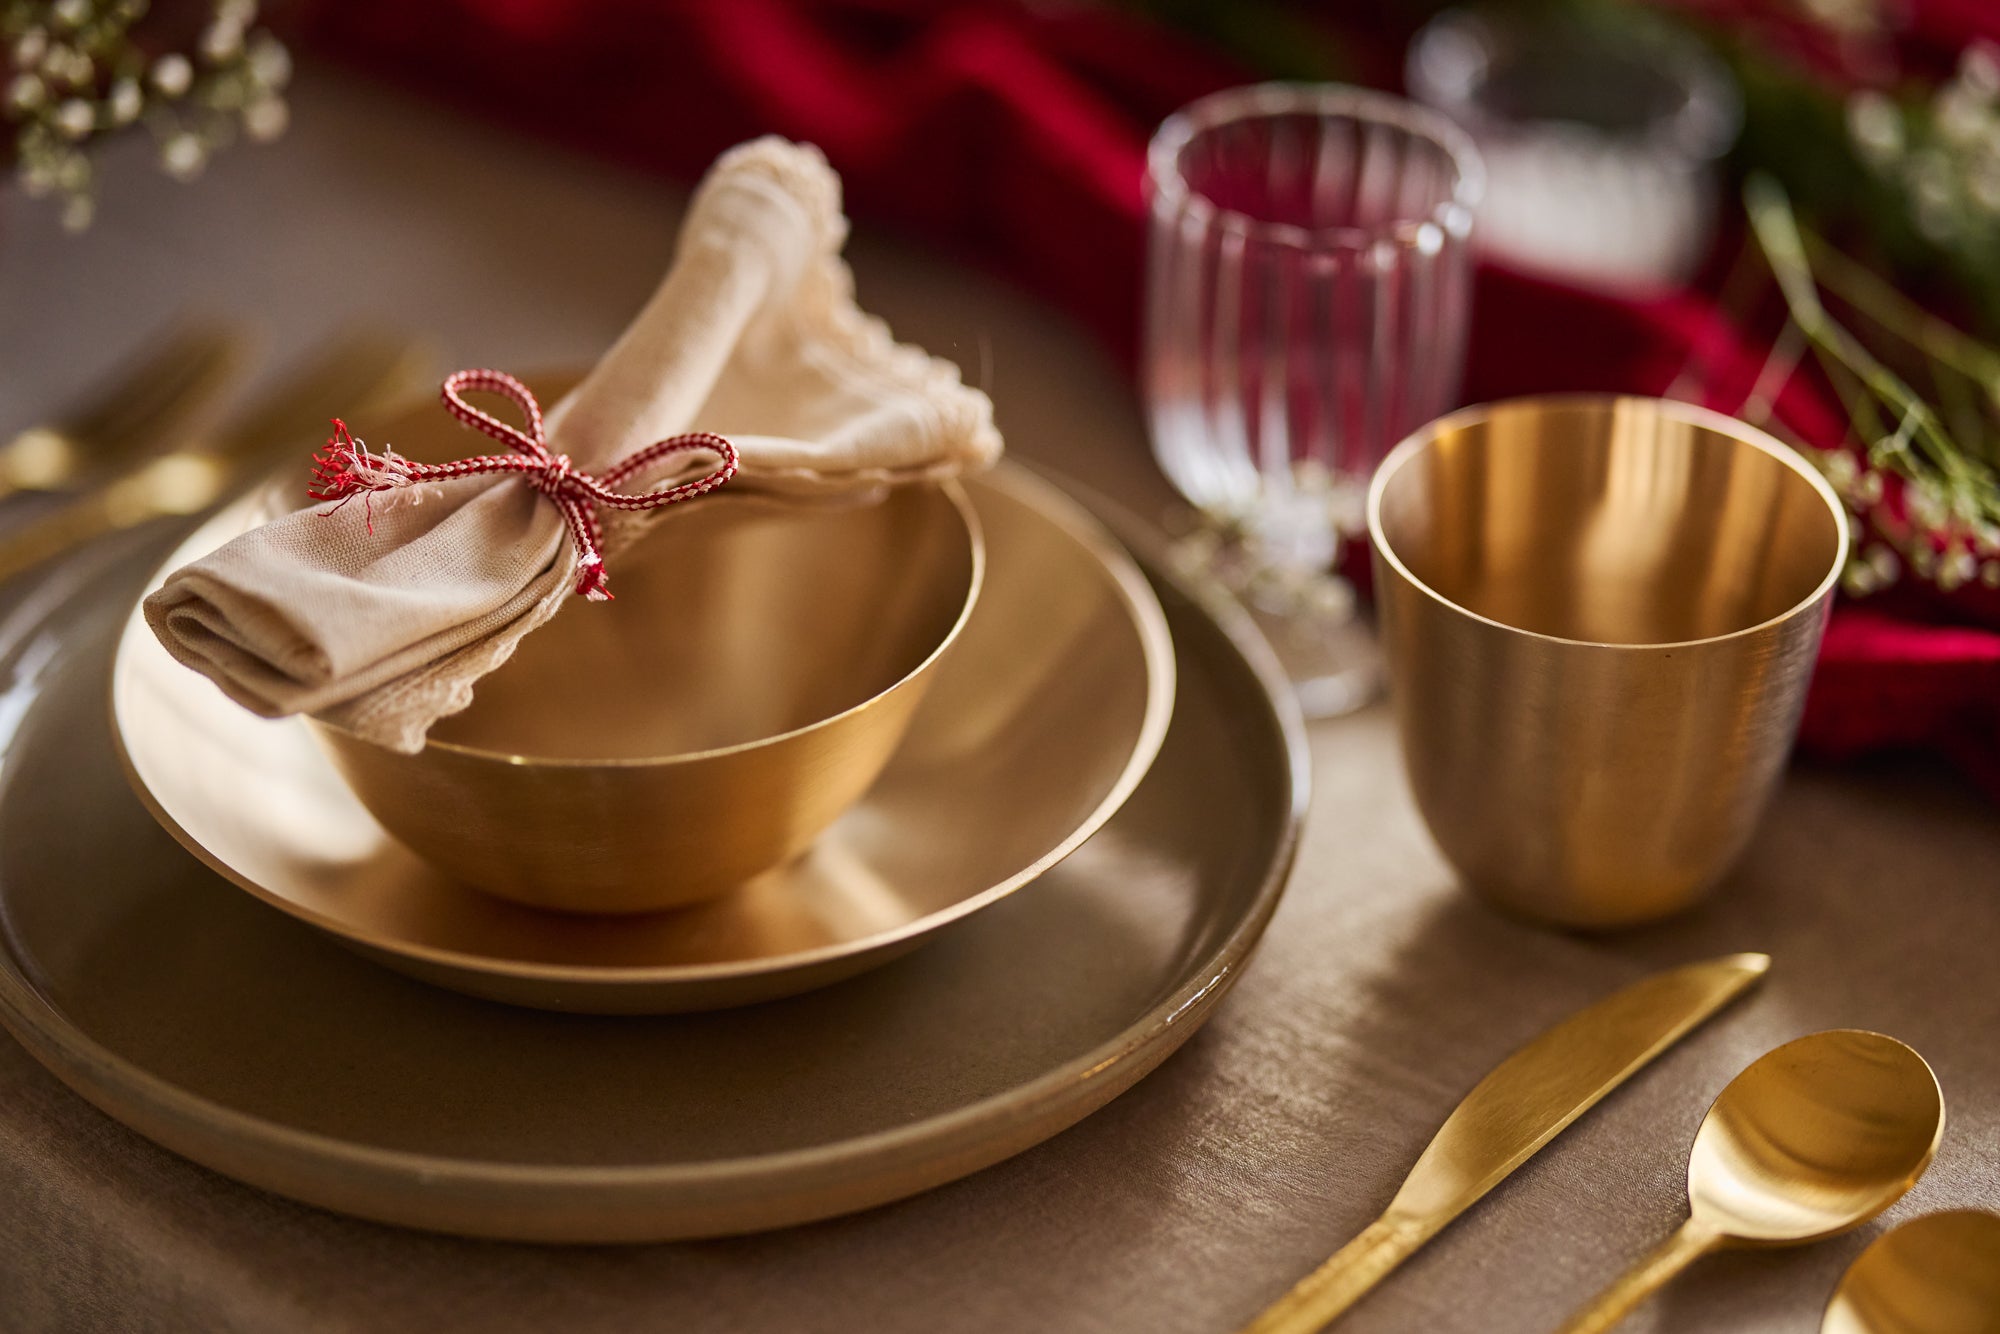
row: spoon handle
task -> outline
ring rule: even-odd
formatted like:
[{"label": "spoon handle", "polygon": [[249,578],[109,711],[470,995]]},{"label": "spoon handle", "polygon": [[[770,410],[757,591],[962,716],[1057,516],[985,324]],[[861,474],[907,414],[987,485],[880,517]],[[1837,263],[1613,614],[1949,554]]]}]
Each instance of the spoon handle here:
[{"label": "spoon handle", "polygon": [[1560,1328],[1557,1334],[1606,1334],[1646,1299],[1719,1242],[1720,1235],[1689,1219]]}]

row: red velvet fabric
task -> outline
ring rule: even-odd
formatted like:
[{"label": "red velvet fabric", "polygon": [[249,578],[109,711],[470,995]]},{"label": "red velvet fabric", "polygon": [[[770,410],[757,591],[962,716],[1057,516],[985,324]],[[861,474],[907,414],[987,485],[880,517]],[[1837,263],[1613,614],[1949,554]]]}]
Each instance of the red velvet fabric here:
[{"label": "red velvet fabric", "polygon": [[[1126,11],[994,1],[948,4],[912,0],[353,0],[333,0],[306,13],[304,43],[541,135],[690,180],[723,148],[764,131],[816,142],[844,176],[852,211],[950,247],[1071,312],[1129,364],[1135,347],[1142,250],[1141,155],[1151,128],[1182,102],[1249,77],[1222,57]],[[1801,734],[1808,751],[1836,759],[1884,749],[1923,748],[1951,757],[2000,797],[2000,599],[1904,591],[1838,607],[1827,637]],[[1691,364],[1723,410],[1742,402],[1767,350],[1718,319],[1707,286],[1645,301],[1616,300],[1487,265],[1479,275],[1465,395],[1468,401],[1571,388],[1659,394]],[[1922,0],[1912,28],[1927,53],[1950,52],[1976,36],[2000,37],[2000,14],[1983,0]],[[1802,376],[1779,401],[1780,417],[1796,436],[1823,445],[1842,439],[1845,419],[1831,396]],[[1355,68],[1388,79],[1404,34],[1373,32],[1349,51]]]}]

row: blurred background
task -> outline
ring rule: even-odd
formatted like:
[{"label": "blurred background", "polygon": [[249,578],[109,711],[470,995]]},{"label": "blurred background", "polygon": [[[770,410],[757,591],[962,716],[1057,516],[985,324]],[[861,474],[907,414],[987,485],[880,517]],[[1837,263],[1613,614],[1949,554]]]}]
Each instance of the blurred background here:
[{"label": "blurred background", "polygon": [[[1462,401],[1555,390],[1616,390],[1693,399],[1759,423],[1809,451],[1849,502],[1860,539],[1808,711],[1806,749],[1832,758],[1912,746],[1944,752],[2000,792],[2000,271],[2000,13],[1988,0],[1566,0],[1562,3],[984,0],[294,0],[0,0],[9,183],[0,199],[0,432],[20,431],[195,310],[256,320],[281,352],[358,317],[417,327],[450,359],[529,366],[586,359],[611,339],[666,264],[676,195],[726,146],[769,131],[819,144],[845,179],[865,302],[996,393],[1013,447],[1064,464],[1045,422],[1125,437],[1125,464],[1078,456],[1075,469],[1143,510],[1168,504],[1128,412],[1076,387],[1078,372],[1130,386],[1139,361],[1147,138],[1173,110],[1211,91],[1261,80],[1339,81],[1397,92],[1442,110],[1473,135],[1489,168]],[[1033,332],[996,342],[1013,350],[995,364],[996,319]],[[962,300],[966,269],[985,275],[978,302]]]}]

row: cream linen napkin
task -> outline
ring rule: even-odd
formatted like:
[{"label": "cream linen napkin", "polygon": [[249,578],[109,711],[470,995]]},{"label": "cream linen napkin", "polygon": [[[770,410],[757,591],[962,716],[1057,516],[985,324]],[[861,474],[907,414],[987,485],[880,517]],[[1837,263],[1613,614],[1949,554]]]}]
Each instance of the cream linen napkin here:
[{"label": "cream linen napkin", "polygon": [[[694,429],[723,433],[738,449],[739,472],[722,493],[848,498],[898,483],[943,478],[991,465],[1001,448],[986,395],[962,384],[954,365],[892,340],[885,326],[856,308],[851,273],[838,254],[847,232],[837,178],[817,150],[768,137],[733,149],[715,164],[694,195],[664,284],[590,375],[548,414],[549,447],[594,474],[656,441]],[[417,751],[434,721],[469,705],[475,681],[507,660],[522,637],[553,616],[577,581],[577,555],[556,507],[520,477],[479,476],[426,486],[420,503],[373,504],[372,534],[361,504],[327,516],[317,504],[259,527],[173,574],[143,605],[147,620],[169,652],[251,711],[270,718],[307,712],[396,751]],[[615,579],[616,554],[672,509],[605,514],[604,552]],[[492,441],[468,431],[466,454],[492,453]],[[648,490],[670,477],[640,476],[621,490]]]}]

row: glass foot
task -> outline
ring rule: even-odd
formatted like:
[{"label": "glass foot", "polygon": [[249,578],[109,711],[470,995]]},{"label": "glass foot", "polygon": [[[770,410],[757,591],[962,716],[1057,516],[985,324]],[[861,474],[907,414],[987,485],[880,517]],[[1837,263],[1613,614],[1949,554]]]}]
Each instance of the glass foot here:
[{"label": "glass foot", "polygon": [[1371,625],[1359,613],[1353,588],[1345,579],[1322,569],[1283,569],[1263,562],[1232,537],[1207,527],[1183,537],[1172,549],[1173,561],[1183,573],[1216,584],[1239,600],[1264,634],[1292,684],[1303,714],[1311,720],[1348,714],[1374,701],[1382,693],[1384,680],[1382,656]]},{"label": "glass foot", "polygon": [[1384,679],[1382,655],[1371,625],[1353,611],[1337,620],[1320,613],[1277,610],[1251,603],[1250,614],[1266,636],[1292,684],[1302,712],[1309,720],[1342,716],[1370,704],[1382,694]]}]

